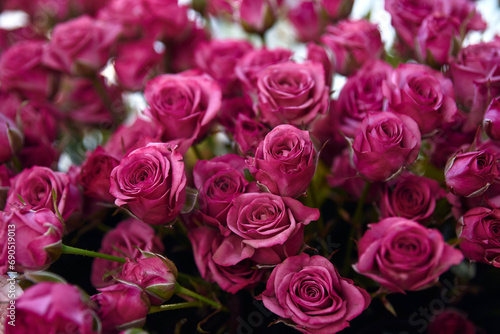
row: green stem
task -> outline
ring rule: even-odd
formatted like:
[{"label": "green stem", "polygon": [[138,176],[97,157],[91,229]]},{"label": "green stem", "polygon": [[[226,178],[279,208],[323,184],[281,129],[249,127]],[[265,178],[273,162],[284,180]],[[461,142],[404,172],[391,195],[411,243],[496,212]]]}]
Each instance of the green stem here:
[{"label": "green stem", "polygon": [[222,305],[191,290],[185,288],[176,282],[175,289],[175,293],[179,295],[182,295],[190,297],[196,299],[209,305],[215,308],[216,309],[226,309]]},{"label": "green stem", "polygon": [[103,259],[122,263],[126,263],[126,259],[121,257],[118,257],[101,253],[82,249],[65,245],[63,243],[62,248],[62,252],[65,254],[69,254],[80,255]]},{"label": "green stem", "polygon": [[199,160],[203,160],[202,154],[201,153],[197,147],[197,146],[193,144],[191,147],[192,148],[194,153],[195,153],[196,158]]},{"label": "green stem", "polygon": [[149,314],[165,311],[181,309],[193,307],[200,307],[203,305],[201,301],[193,301],[189,302],[184,302],[180,303],[168,304],[156,306],[152,306],[150,307]]},{"label": "green stem", "polygon": [[102,101],[104,105],[108,110],[113,120],[114,125],[115,124],[120,124],[120,121],[114,110],[112,102],[110,97],[106,89],[102,83],[99,79],[98,74],[94,76],[93,76],[91,80],[95,90],[99,96]]}]

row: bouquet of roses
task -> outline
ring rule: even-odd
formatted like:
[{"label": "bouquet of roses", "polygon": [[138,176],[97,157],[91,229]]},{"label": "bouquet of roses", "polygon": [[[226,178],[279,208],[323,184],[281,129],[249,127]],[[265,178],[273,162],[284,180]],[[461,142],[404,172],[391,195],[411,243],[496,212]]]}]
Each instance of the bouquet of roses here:
[{"label": "bouquet of roses", "polygon": [[379,28],[369,17],[357,19],[350,16],[355,0],[25,0],[0,1],[3,18],[21,13],[24,22],[17,27],[0,29],[0,250],[2,333],[298,333],[488,333],[497,325],[500,248],[500,37],[465,46],[468,33],[485,31],[488,26],[472,0],[385,0],[384,7],[397,34],[392,47],[385,49]]}]

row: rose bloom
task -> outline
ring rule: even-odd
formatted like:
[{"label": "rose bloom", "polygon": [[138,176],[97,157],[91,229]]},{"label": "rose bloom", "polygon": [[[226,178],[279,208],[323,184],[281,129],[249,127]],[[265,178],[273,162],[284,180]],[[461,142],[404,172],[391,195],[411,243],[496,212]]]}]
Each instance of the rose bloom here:
[{"label": "rose bloom", "polygon": [[369,305],[371,300],[369,294],[363,289],[355,285],[352,280],[340,276],[331,262],[324,257],[318,255],[312,256],[304,254],[288,257],[274,268],[267,282],[266,290],[256,298],[262,300],[265,307],[285,320],[286,324],[303,333],[327,333],[331,334],[339,332],[349,326],[349,322],[363,312]]},{"label": "rose bloom", "polygon": [[266,123],[273,127],[281,124],[288,123],[300,127],[309,125],[318,115],[326,113],[328,109],[329,91],[329,87],[325,85],[325,79],[323,67],[320,63],[306,62],[298,64],[290,61],[269,66],[259,73],[257,82],[258,98],[258,102],[257,107],[260,112],[262,122]]},{"label": "rose bloom", "polygon": [[20,297],[16,299],[15,305],[16,309],[15,315],[16,319],[15,326],[6,325],[5,330],[5,334],[44,333],[69,333],[94,334],[100,333],[98,326],[99,320],[95,313],[90,306],[90,301],[85,300],[78,287],[69,284],[49,282],[40,282],[26,289]]},{"label": "rose bloom", "polygon": [[266,30],[273,26],[277,18],[278,4],[273,0],[240,0],[240,21],[241,25],[247,32],[252,33],[264,34]]},{"label": "rose bloom", "polygon": [[288,18],[292,25],[297,39],[302,42],[314,41],[318,39],[326,26],[326,19],[321,12],[322,9],[319,3],[312,1],[302,1],[294,2],[297,4],[289,9],[287,13]]},{"label": "rose bloom", "polygon": [[105,65],[111,54],[111,49],[114,45],[121,31],[121,26],[116,24],[97,20],[84,15],[68,21],[57,24],[53,30],[50,42],[47,44],[43,54],[43,63],[49,67],[69,74],[78,75],[89,75],[93,74]]},{"label": "rose bloom", "polygon": [[269,131],[268,127],[257,120],[253,119],[246,115],[239,114],[236,120],[234,133],[233,137],[238,147],[239,152],[245,156],[251,155],[255,155],[255,151],[262,140],[264,140],[265,136]]},{"label": "rose bloom", "polygon": [[335,73],[335,69],[333,63],[333,55],[329,52],[323,47],[313,42],[309,42],[307,45],[307,57],[306,59],[313,62],[317,62],[322,64],[323,66],[325,77],[325,84],[330,87],[332,87],[333,77]]},{"label": "rose bloom", "polygon": [[282,197],[268,193],[248,193],[237,196],[233,201],[227,217],[227,227],[230,232],[235,234],[243,239],[242,243],[246,246],[241,251],[240,259],[249,258],[260,264],[275,264],[281,262],[285,257],[298,253],[303,243],[304,226],[319,218],[319,210],[305,206],[297,200],[287,197]]},{"label": "rose bloom", "polygon": [[250,157],[247,161],[250,172],[260,185],[264,186],[271,193],[286,197],[297,197],[305,193],[316,171],[317,153],[312,142],[308,131],[301,130],[291,125],[279,125],[270,132],[259,145],[254,158]]},{"label": "rose bloom", "polygon": [[483,126],[487,134],[491,139],[496,141],[500,141],[500,96],[493,99],[486,112],[483,119]]},{"label": "rose bloom", "polygon": [[175,148],[172,143],[150,143],[146,146],[132,151],[121,160],[119,165],[112,170],[110,178],[111,182],[110,193],[116,198],[115,205],[125,207],[134,215],[148,224],[161,225],[171,223],[179,214],[184,205],[186,197],[185,188],[187,180],[184,168],[183,156]]},{"label": "rose bloom", "polygon": [[457,310],[449,308],[438,314],[432,319],[427,328],[427,333],[430,334],[476,334],[477,332],[475,327],[473,323],[467,319],[467,315]]},{"label": "rose bloom", "polygon": [[368,114],[362,123],[360,128],[356,134],[352,144],[353,154],[353,161],[359,173],[371,181],[383,181],[388,179],[396,174],[404,167],[414,162],[418,155],[421,144],[421,138],[417,123],[411,118],[405,115],[400,115],[390,112]]},{"label": "rose bloom", "polygon": [[358,242],[359,262],[352,266],[359,273],[373,279],[389,290],[401,293],[425,289],[436,283],[439,277],[453,265],[459,264],[465,258],[460,251],[447,244],[438,230],[427,228],[417,222],[399,217],[384,218],[378,223],[368,225],[369,229]]},{"label": "rose bloom", "polygon": [[489,264],[500,268],[500,209],[497,208],[493,209],[482,207],[476,207],[466,212],[460,220],[457,229],[457,234],[460,241],[460,247],[465,256],[471,260]]}]

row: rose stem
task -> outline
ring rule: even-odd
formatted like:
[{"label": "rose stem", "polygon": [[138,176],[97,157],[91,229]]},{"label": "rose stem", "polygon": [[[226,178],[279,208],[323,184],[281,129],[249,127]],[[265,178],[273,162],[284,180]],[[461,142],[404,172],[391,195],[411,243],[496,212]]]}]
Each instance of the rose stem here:
[{"label": "rose stem", "polygon": [[180,303],[168,304],[156,306],[151,306],[149,312],[149,314],[165,311],[174,310],[193,307],[200,307],[203,305],[201,301],[193,301],[189,302],[184,302]]},{"label": "rose stem", "polygon": [[99,80],[98,73],[91,78],[91,80],[94,88],[97,93],[102,101],[104,105],[109,112],[113,120],[113,123],[117,125],[121,123],[118,117],[114,112],[112,102],[108,93],[101,81]]},{"label": "rose stem", "polygon": [[347,245],[345,257],[342,270],[344,275],[348,273],[351,267],[351,262],[350,260],[354,242],[354,238],[357,233],[359,238],[360,233],[362,220],[363,211],[363,207],[367,197],[371,184],[370,182],[366,182],[363,189],[362,193],[358,201],[355,213],[352,219],[351,223],[351,227]]},{"label": "rose stem", "polygon": [[80,255],[103,259],[122,263],[126,263],[126,259],[121,257],[118,257],[101,253],[82,249],[65,245],[63,243],[62,248],[62,252],[65,254],[69,254]]},{"label": "rose stem", "polygon": [[220,304],[197,293],[183,287],[179,284],[176,281],[175,288],[175,293],[179,295],[182,295],[194,298],[198,300],[207,304],[208,304],[216,309],[223,310],[227,311],[227,309]]}]

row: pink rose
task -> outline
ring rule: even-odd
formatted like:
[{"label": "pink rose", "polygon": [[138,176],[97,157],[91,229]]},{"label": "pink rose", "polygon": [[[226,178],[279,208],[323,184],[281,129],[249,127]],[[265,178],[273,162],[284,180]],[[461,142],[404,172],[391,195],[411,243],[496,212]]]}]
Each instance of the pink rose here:
[{"label": "pink rose", "polygon": [[390,183],[386,183],[380,201],[381,217],[401,217],[417,221],[423,221],[432,215],[435,209],[437,200],[445,196],[445,189],[441,189],[437,181],[424,177],[417,176],[409,173],[405,173]]},{"label": "pink rose", "polygon": [[110,193],[116,198],[115,205],[126,207],[134,215],[148,224],[159,225],[170,224],[180,214],[185,202],[185,188],[187,180],[184,170],[183,156],[176,150],[172,143],[150,143],[146,146],[135,150],[129,153],[121,160],[119,165],[112,170],[110,178],[111,182]]},{"label": "pink rose", "polygon": [[356,134],[352,144],[353,154],[353,161],[359,173],[371,181],[383,181],[388,179],[396,174],[404,167],[409,165],[414,162],[418,155],[421,144],[421,138],[417,123],[412,119],[405,115],[398,115],[391,112],[378,113],[368,114],[362,123],[360,128]]},{"label": "pink rose", "polygon": [[[120,257],[127,257],[133,259],[139,258],[141,254],[141,250],[157,253],[163,253],[164,247],[159,237],[155,236],[155,232],[152,227],[140,221],[130,218],[120,223],[104,236],[99,252],[102,253]],[[120,263],[97,258],[93,260],[91,276],[92,285],[97,288],[108,286],[115,283],[112,279],[111,274],[118,274],[121,270],[122,266]]]},{"label": "pink rose", "polygon": [[[9,265],[10,261],[9,255],[13,249],[15,250],[15,265],[16,271],[35,270],[43,270],[58,259],[62,252],[62,245],[63,225],[57,216],[48,209],[44,208],[36,211],[32,210],[19,209],[15,209],[8,213],[2,213],[1,221],[0,241],[2,246],[0,258],[0,262],[1,274],[9,271],[13,271]],[[15,249],[11,246],[15,244]]]},{"label": "pink rose", "polygon": [[335,71],[340,74],[347,76],[352,74],[367,61],[381,58],[384,51],[380,33],[377,26],[366,20],[343,20],[334,25],[327,27],[326,32],[321,38],[321,42],[332,51],[335,61],[334,60]]},{"label": "pink rose", "polygon": [[205,72],[215,79],[219,85],[224,96],[231,96],[238,95],[241,90],[235,71],[235,67],[239,59],[252,50],[253,46],[248,41],[242,40],[237,40],[225,39],[223,40],[214,40],[200,44],[195,54],[195,62],[198,68]]},{"label": "pink rose", "polygon": [[483,207],[475,207],[464,214],[459,221],[457,228],[457,234],[460,241],[460,247],[465,257],[471,260],[489,264],[495,267],[500,267],[500,208],[491,209]]},{"label": "pink rose", "polygon": [[178,139],[182,139],[183,144],[181,150],[186,151],[193,141],[200,139],[205,134],[213,119],[216,117],[221,105],[221,92],[218,86],[209,76],[188,72],[184,72],[184,74],[164,74],[156,77],[148,82],[144,92],[145,98],[149,106],[144,113],[160,124],[163,129],[163,134],[162,139],[166,141]]},{"label": "pink rose", "polygon": [[262,34],[271,27],[272,27],[277,18],[278,7],[276,1],[268,0],[240,0],[240,21],[243,28],[248,32]]},{"label": "pink rose", "polygon": [[255,151],[262,140],[264,140],[265,136],[269,131],[267,127],[263,124],[258,121],[251,118],[245,115],[239,114],[236,120],[235,128],[233,136],[238,148],[242,155],[255,155]]},{"label": "pink rose", "polygon": [[355,0],[320,0],[321,4],[323,8],[327,14],[331,19],[342,19],[348,17],[352,9]]},{"label": "pink rose", "polygon": [[145,30],[147,34],[153,38],[153,39],[162,40],[166,38],[171,39],[177,39],[184,36],[190,26],[188,18],[188,6],[184,5],[179,5],[178,1],[174,0],[140,0],[143,4],[146,15],[142,19],[141,30]]},{"label": "pink rose", "polygon": [[241,116],[252,118],[256,116],[252,106],[253,102],[249,95],[243,95],[245,96],[238,97],[226,98],[222,99],[221,107],[217,118],[218,122],[229,132],[233,135],[233,140],[236,135],[235,130],[236,120]]},{"label": "pink rose", "polygon": [[485,113],[483,120],[483,126],[487,134],[491,139],[496,141],[500,141],[500,96],[493,99]]},{"label": "pink rose", "polygon": [[16,311],[16,319],[15,326],[5,326],[6,334],[13,334],[32,333],[35,328],[38,333],[67,333],[69,328],[81,334],[96,334],[100,333],[99,320],[90,305],[90,302],[85,300],[79,288],[69,284],[49,282],[40,282],[26,289],[22,295],[15,301]]},{"label": "pink rose", "polygon": [[198,51],[199,46],[203,43],[207,43],[210,37],[204,27],[200,27],[194,26],[189,29],[189,34],[180,40],[175,40],[171,42],[172,47],[167,50],[171,53],[171,70],[176,73],[185,71],[194,68],[196,68],[195,55]]},{"label": "pink rose", "polygon": [[373,279],[389,290],[401,293],[425,289],[436,283],[439,277],[453,265],[458,265],[464,258],[460,251],[445,243],[439,230],[427,228],[417,222],[398,217],[384,218],[378,223],[368,225],[369,229],[358,242],[359,261],[353,267],[359,273]]},{"label": "pink rose", "polygon": [[481,194],[486,191],[491,184],[498,178],[500,174],[498,166],[497,158],[494,152],[488,149],[468,152],[460,152],[456,154],[449,159],[444,171],[446,184],[454,194],[467,197],[473,197]]},{"label": "pink rose", "polygon": [[474,325],[471,321],[467,319],[467,315],[455,309],[449,308],[438,314],[432,319],[427,328],[427,334],[454,334],[458,333],[465,334],[473,334],[477,333],[476,329]]},{"label": "pink rose", "polygon": [[332,87],[333,77],[335,73],[335,68],[333,64],[334,60],[333,59],[333,54],[329,52],[323,47],[313,42],[309,42],[307,45],[307,60],[314,62],[321,63],[323,66],[325,77],[325,84],[330,87]]},{"label": "pink rose", "polygon": [[285,323],[303,333],[313,334],[318,333],[337,333],[349,326],[349,321],[360,315],[369,305],[371,301],[369,294],[363,289],[355,285],[351,279],[341,277],[331,262],[326,258],[318,255],[312,256],[304,254],[288,257],[274,268],[267,282],[266,290],[256,298],[262,300],[265,307],[282,318]]},{"label": "pink rose", "polygon": [[0,164],[8,161],[22,149],[24,140],[24,135],[10,118],[1,113],[0,114]]},{"label": "pink rose", "polygon": [[266,123],[274,127],[281,124],[288,123],[300,127],[309,125],[318,115],[326,113],[328,108],[329,92],[329,87],[325,85],[325,80],[324,71],[322,65],[318,63],[307,62],[303,63],[295,63],[290,61],[269,66],[259,73],[257,82],[258,96],[258,108],[261,114],[261,120]]},{"label": "pink rose", "polygon": [[150,302],[145,292],[138,286],[129,284],[120,283],[100,289],[97,290],[101,293],[91,296],[91,300],[95,302],[98,306],[98,315],[102,325],[103,332],[108,333],[115,333],[125,329],[143,326],[150,308]]},{"label": "pink rose", "polygon": [[264,186],[271,193],[286,197],[297,197],[305,193],[316,171],[317,157],[317,152],[310,138],[309,132],[301,130],[291,125],[279,125],[272,130],[259,145],[254,158],[250,157],[247,162],[251,173],[260,185]]},{"label": "pink rose", "polygon": [[298,40],[304,42],[314,41],[318,39],[326,26],[326,19],[321,14],[321,7],[317,2],[313,1],[301,0],[293,7],[288,12],[288,18],[291,22]]},{"label": "pink rose", "polygon": [[121,31],[121,27],[117,24],[96,20],[84,15],[66,22],[58,23],[53,30],[49,44],[46,47],[43,57],[43,61],[47,66],[57,70],[71,74],[85,76],[94,74],[105,65],[111,54],[111,49],[114,45],[118,36]]},{"label": "pink rose", "polygon": [[420,64],[401,64],[392,74],[390,80],[383,88],[383,93],[388,101],[388,109],[400,114],[404,114],[411,117],[419,126],[420,131],[423,135],[428,134],[448,124],[452,123],[457,112],[452,82],[441,73],[427,66]]},{"label": "pink rose", "polygon": [[53,197],[53,192],[55,192],[56,198],[55,203],[64,220],[67,220],[71,214],[81,211],[82,201],[80,193],[76,185],[71,182],[67,174],[60,172],[55,172],[46,167],[35,166],[24,170],[11,180],[11,187],[8,194],[6,209],[8,211],[15,207],[23,207],[36,211],[45,208],[55,212]]},{"label": "pink rose", "polygon": [[319,210],[305,206],[297,200],[287,197],[282,197],[267,193],[248,193],[237,196],[233,201],[232,206],[229,210],[227,218],[227,227],[230,231],[243,239],[242,243],[245,247],[243,248],[239,260],[249,258],[260,264],[275,264],[280,262],[286,257],[297,253],[302,245],[303,239],[304,226],[319,218]]},{"label": "pink rose", "polygon": [[46,43],[38,40],[30,40],[18,42],[1,54],[0,61],[0,81],[3,90],[10,91],[14,91],[26,98],[30,99],[35,98],[43,100],[49,98],[53,93],[56,77],[54,72],[42,64],[42,59],[43,49]]}]

